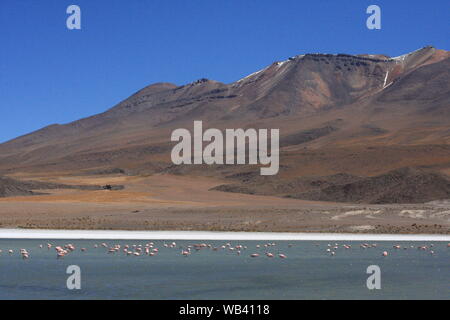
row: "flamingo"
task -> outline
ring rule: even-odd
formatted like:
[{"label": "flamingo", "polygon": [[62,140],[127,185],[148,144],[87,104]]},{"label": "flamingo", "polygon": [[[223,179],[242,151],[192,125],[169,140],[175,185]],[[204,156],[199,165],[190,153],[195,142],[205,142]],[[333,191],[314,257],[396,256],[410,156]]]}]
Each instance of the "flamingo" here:
[{"label": "flamingo", "polygon": [[20,249],[20,254],[21,254],[23,259],[27,259],[29,258],[29,254],[26,249]]},{"label": "flamingo", "polygon": [[270,258],[273,258],[275,256],[271,253],[269,252],[265,254],[267,255],[266,256]]},{"label": "flamingo", "polygon": [[252,258],[259,257],[259,254],[258,253],[254,253],[250,255]]},{"label": "flamingo", "polygon": [[384,256],[388,256],[388,252],[387,251],[383,251],[382,255]]},{"label": "flamingo", "polygon": [[181,253],[183,256],[187,256],[190,255],[190,251],[184,250],[182,250]]}]

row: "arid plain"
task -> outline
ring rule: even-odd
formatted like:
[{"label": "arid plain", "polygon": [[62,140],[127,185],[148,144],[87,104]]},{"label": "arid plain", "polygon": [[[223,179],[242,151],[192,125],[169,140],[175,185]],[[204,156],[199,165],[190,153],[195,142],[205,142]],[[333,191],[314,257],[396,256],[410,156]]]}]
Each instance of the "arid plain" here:
[{"label": "arid plain", "polygon": [[39,190],[49,194],[29,196],[4,198],[0,198],[1,227],[6,228],[75,229],[169,230],[259,231],[314,232],[400,233],[448,233],[450,229],[450,202],[402,205],[394,204],[372,205],[309,201],[276,197],[222,192],[210,189],[223,183],[220,179],[208,177],[198,177],[157,174],[146,177],[137,177],[118,175],[112,175],[104,177],[84,176],[26,177],[38,180],[69,184],[89,184],[93,185],[120,184],[125,186],[125,190]]}]

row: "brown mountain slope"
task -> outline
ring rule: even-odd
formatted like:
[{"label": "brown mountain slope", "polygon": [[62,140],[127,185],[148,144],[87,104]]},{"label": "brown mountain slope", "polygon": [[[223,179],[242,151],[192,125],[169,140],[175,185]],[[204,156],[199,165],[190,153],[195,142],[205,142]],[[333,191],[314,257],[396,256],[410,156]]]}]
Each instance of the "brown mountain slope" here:
[{"label": "brown mountain slope", "polygon": [[329,176],[312,176],[278,180],[258,176],[254,173],[235,175],[231,178],[239,179],[240,183],[220,185],[212,189],[219,191],[267,195],[276,195],[291,198],[321,201],[380,204],[393,203],[423,203],[438,199],[450,199],[450,179],[445,175],[424,170],[408,168],[401,168],[387,173],[372,177],[362,177],[346,174],[337,174]]},{"label": "brown mountain slope", "polygon": [[334,184],[330,186],[316,190],[296,195],[294,197],[313,200],[343,202],[384,204],[382,203],[419,203],[428,202],[437,199],[450,199],[450,179],[442,174],[424,172],[407,168],[392,171],[382,175],[374,177],[370,177],[343,184]]},{"label": "brown mountain slope", "polygon": [[[180,174],[213,175],[221,177],[258,169],[246,166],[190,166],[174,167],[170,160],[170,133],[177,128],[192,128],[193,120],[203,120],[204,127],[229,128],[280,128],[281,142],[280,174],[264,182],[278,184],[292,177],[319,176],[330,176],[343,173],[360,176],[374,176],[405,167],[425,167],[429,170],[444,172],[450,168],[450,52],[426,47],[395,59],[380,55],[345,55],[311,54],[295,56],[285,61],[274,63],[264,69],[231,84],[202,79],[183,86],[161,83],[146,87],[104,113],[63,125],[52,125],[0,145],[0,174],[54,172],[78,174],[88,172],[103,172],[119,168],[130,174],[173,172]],[[301,194],[300,187],[291,194]]]}]

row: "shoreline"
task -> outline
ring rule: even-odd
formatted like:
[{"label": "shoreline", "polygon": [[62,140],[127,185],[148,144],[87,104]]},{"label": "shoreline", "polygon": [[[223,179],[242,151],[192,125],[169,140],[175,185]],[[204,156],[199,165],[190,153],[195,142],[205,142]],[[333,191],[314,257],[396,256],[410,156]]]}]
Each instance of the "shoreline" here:
[{"label": "shoreline", "polygon": [[341,233],[299,233],[277,232],[225,232],[203,231],[139,231],[117,230],[67,230],[45,229],[0,229],[0,240],[9,239],[58,239],[89,240],[103,239],[106,240],[231,240],[252,240],[291,241],[429,241],[450,242],[450,235],[434,234],[363,234]]}]

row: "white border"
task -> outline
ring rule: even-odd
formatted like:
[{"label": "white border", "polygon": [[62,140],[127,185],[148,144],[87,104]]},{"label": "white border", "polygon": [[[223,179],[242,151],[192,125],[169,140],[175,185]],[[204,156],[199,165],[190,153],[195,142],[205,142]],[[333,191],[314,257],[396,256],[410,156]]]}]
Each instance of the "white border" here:
[{"label": "white border", "polygon": [[109,230],[54,230],[32,229],[0,229],[0,239],[94,239],[117,240],[268,240],[275,241],[288,240],[293,241],[298,240],[321,241],[441,241],[450,242],[450,235],[428,234],[362,234],[340,233],[288,233],[266,232],[220,232],[198,231],[141,231]]}]

